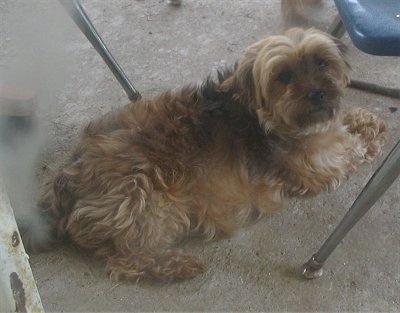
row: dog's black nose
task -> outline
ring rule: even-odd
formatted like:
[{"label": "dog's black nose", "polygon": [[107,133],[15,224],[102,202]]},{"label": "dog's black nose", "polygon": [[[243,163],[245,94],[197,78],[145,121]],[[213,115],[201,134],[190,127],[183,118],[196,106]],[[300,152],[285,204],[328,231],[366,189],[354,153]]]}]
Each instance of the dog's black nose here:
[{"label": "dog's black nose", "polygon": [[313,105],[318,106],[322,104],[325,100],[325,95],[324,91],[323,91],[319,89],[315,89],[311,91],[310,91],[308,95],[308,97]]}]

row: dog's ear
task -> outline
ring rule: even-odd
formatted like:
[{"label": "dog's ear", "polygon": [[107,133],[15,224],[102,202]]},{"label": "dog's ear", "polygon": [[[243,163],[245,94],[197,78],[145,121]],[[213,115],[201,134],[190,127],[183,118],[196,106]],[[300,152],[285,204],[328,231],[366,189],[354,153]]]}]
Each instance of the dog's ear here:
[{"label": "dog's ear", "polygon": [[233,76],[228,79],[222,84],[221,88],[226,90],[233,88],[238,89],[238,93],[240,98],[245,101],[249,103],[251,107],[256,110],[261,106],[260,102],[262,97],[258,94],[254,74],[254,64],[257,58],[260,51],[266,44],[266,38],[254,44],[247,48],[243,57],[237,64]]},{"label": "dog's ear", "polygon": [[344,85],[348,85],[350,82],[350,78],[349,73],[351,69],[351,67],[347,60],[346,56],[348,49],[348,48],[339,38],[329,35],[330,38],[335,45],[339,52],[339,54],[343,62],[344,67],[342,70],[342,80],[344,84]]},{"label": "dog's ear", "polygon": [[249,99],[253,99],[254,97],[254,91],[255,85],[254,87],[253,67],[255,58],[246,58],[248,59],[244,59],[238,64],[235,75],[236,77],[236,84],[237,82],[239,88],[244,92],[245,92]]},{"label": "dog's ear", "polygon": [[293,38],[296,35],[306,39],[305,35],[307,34],[312,36],[313,34],[324,37],[330,41],[329,47],[335,49],[335,54],[339,59],[337,63],[339,67],[338,70],[341,74],[341,80],[345,87],[350,81],[350,77],[349,75],[351,68],[346,58],[346,54],[348,50],[347,46],[338,38],[333,36],[328,33],[318,29],[314,28],[310,28],[306,30],[303,30],[299,28],[294,28],[287,31],[286,34]]},{"label": "dog's ear", "polygon": [[342,64],[343,65],[341,69],[342,76],[342,80],[345,86],[346,85],[350,82],[350,80],[349,73],[351,69],[351,67],[347,60],[346,56],[348,49],[348,47],[338,38],[330,34],[314,28],[310,28],[312,29],[306,30],[306,31],[315,33],[323,35],[330,39],[336,48],[339,56],[341,58]]}]

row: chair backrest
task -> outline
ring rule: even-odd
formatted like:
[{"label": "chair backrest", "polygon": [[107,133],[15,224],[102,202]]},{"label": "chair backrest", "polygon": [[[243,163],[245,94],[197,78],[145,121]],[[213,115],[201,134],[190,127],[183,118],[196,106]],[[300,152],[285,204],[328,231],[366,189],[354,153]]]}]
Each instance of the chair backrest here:
[{"label": "chair backrest", "polygon": [[389,56],[400,56],[400,0],[334,0],[340,16],[352,41],[356,47],[362,51],[372,55]]}]

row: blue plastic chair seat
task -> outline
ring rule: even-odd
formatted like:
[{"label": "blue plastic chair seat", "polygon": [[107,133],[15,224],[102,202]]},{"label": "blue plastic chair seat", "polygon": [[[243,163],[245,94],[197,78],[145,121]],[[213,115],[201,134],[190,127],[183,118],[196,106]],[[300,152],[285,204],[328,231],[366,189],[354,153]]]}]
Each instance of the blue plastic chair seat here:
[{"label": "blue plastic chair seat", "polygon": [[372,55],[389,56],[400,56],[400,0],[334,0],[340,16],[351,39],[356,47],[362,51]]}]

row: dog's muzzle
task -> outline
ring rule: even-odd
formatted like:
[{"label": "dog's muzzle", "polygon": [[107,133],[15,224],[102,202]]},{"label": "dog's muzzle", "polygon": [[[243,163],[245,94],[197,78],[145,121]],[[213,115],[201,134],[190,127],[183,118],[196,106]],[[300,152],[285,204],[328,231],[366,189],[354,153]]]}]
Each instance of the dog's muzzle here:
[{"label": "dog's muzzle", "polygon": [[313,105],[317,107],[323,105],[326,99],[326,95],[324,91],[320,89],[314,89],[309,92],[308,97],[310,101],[312,104]]}]

